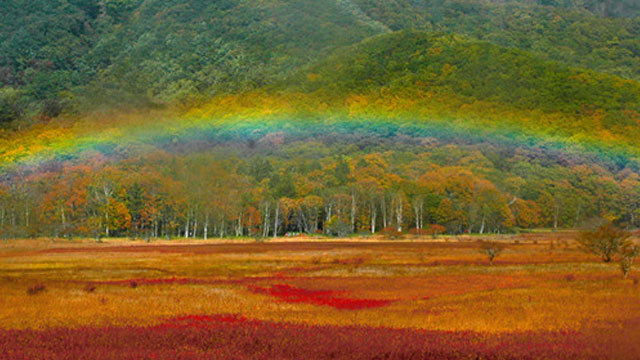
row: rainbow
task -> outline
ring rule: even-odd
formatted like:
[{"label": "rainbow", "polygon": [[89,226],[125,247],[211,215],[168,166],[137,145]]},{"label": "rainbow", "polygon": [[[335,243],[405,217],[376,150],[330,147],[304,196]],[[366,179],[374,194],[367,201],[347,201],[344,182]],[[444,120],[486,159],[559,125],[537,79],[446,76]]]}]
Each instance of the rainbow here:
[{"label": "rainbow", "polygon": [[587,162],[603,162],[622,167],[640,164],[639,149],[623,141],[603,139],[585,134],[574,134],[524,127],[516,121],[498,121],[493,118],[472,113],[430,112],[428,107],[418,105],[399,109],[377,104],[369,105],[347,100],[337,106],[317,101],[310,104],[297,98],[290,99],[255,95],[251,97],[232,96],[218,99],[206,105],[186,110],[94,114],[80,119],[68,119],[35,126],[15,136],[5,136],[0,141],[0,169],[6,170],[21,166],[34,166],[51,161],[78,159],[98,153],[109,155],[116,152],[140,153],[174,147],[181,144],[204,142],[208,144],[244,144],[250,147],[268,134],[279,133],[286,139],[333,141],[340,138],[377,140],[393,137],[393,141],[414,141],[418,139],[433,138],[446,142],[469,144],[487,143],[500,147],[533,149],[557,156],[567,156]]}]

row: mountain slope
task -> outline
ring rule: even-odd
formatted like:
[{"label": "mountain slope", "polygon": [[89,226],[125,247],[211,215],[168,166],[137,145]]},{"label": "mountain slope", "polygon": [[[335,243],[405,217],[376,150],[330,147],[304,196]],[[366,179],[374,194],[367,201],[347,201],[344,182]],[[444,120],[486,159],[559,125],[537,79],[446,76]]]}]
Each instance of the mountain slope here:
[{"label": "mountain slope", "polygon": [[[585,67],[636,80],[640,79],[640,22],[639,17],[640,3],[628,1],[624,5],[622,1],[580,1],[478,0],[441,0],[421,1],[399,0],[356,0],[365,13],[396,30],[412,28],[427,30],[431,29],[460,34],[501,45],[529,51],[545,59],[561,61],[571,66]],[[628,18],[615,18],[603,16],[610,12],[617,12],[628,15]]]},{"label": "mountain slope", "polygon": [[[352,94],[368,94],[383,88],[391,94],[403,94],[399,97],[421,99],[427,93],[448,97],[458,103],[470,105],[479,102],[495,104],[519,111],[524,111],[523,122],[535,120],[529,118],[534,111],[539,118],[545,114],[563,114],[551,123],[539,125],[560,130],[566,137],[580,132],[597,137],[601,129],[625,137],[631,143],[637,133],[637,126],[640,122],[640,84],[614,76],[568,67],[560,63],[545,61],[522,51],[448,35],[410,31],[404,31],[374,37],[347,49],[342,49],[332,56],[310,67],[293,79],[288,79],[284,84],[295,91],[324,93],[333,98],[345,98]],[[478,117],[487,117],[491,108],[479,113]],[[520,126],[533,125],[524,123]]]},{"label": "mountain slope", "polygon": [[[299,0],[277,1],[226,0],[213,2],[202,0],[177,1],[171,0],[40,0],[24,5],[19,0],[8,0],[2,3],[0,34],[0,122],[5,124],[31,123],[32,116],[45,120],[63,114],[82,114],[96,108],[148,107],[171,105],[190,106],[222,93],[235,93],[258,88],[288,78],[300,68],[321,60],[334,49],[357,43],[371,36],[403,29],[438,30],[528,51],[543,59],[560,61],[569,66],[585,67],[631,79],[640,79],[640,21],[632,2],[614,6],[607,2],[448,0],[413,1],[405,0],[343,0],[327,1]],[[627,11],[629,18],[608,17],[613,13]]]}]

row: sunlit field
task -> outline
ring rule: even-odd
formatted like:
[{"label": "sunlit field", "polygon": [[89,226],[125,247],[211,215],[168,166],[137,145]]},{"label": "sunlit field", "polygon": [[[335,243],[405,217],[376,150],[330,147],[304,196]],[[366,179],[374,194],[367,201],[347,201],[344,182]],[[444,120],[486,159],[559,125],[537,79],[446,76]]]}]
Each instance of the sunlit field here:
[{"label": "sunlit field", "polygon": [[444,238],[409,238],[391,241],[380,238],[353,238],[331,241],[303,238],[257,243],[251,240],[222,242],[182,241],[141,241],[109,239],[100,244],[90,240],[7,240],[0,247],[0,358],[267,358],[400,358],[404,359],[598,358],[633,359],[640,357],[640,273],[633,269],[628,279],[622,279],[617,263],[605,264],[598,257],[583,253],[573,242],[571,233],[543,233],[491,238],[509,245],[491,266],[476,237]]}]

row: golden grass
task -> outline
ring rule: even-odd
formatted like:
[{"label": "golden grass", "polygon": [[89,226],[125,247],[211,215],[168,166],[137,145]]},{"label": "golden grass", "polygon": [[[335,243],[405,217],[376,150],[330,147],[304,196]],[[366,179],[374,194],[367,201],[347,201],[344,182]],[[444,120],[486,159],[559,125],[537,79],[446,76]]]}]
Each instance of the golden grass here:
[{"label": "golden grass", "polygon": [[[474,242],[429,242],[359,243],[310,241],[257,244],[247,241],[214,245],[182,240],[148,243],[110,239],[105,245],[88,240],[16,240],[0,245],[0,328],[21,328],[76,327],[94,325],[134,325],[157,324],[170,317],[189,314],[241,314],[249,318],[318,324],[363,325],[457,331],[468,330],[494,333],[533,330],[564,330],[621,326],[625,323],[640,327],[640,286],[636,283],[640,273],[635,269],[628,280],[622,280],[616,264],[603,264],[595,257],[581,252],[570,243],[552,246],[536,233],[536,244],[520,237],[521,244],[511,246],[490,267]],[[283,302],[274,297],[250,291],[250,286],[268,287],[283,284],[310,290],[332,290],[349,299],[395,300],[387,306],[357,310],[344,310],[304,303]],[[146,284],[144,279],[173,279],[183,280],[158,284]],[[39,284],[45,285],[46,290],[29,296],[27,289]]]}]

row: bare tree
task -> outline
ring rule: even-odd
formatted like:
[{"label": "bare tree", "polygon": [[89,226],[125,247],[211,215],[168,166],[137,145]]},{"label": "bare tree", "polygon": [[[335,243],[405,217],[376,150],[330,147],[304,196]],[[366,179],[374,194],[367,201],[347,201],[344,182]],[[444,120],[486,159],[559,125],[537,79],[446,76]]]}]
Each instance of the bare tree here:
[{"label": "bare tree", "polygon": [[506,247],[504,244],[496,242],[485,242],[483,241],[481,245],[481,252],[485,254],[488,257],[490,265],[493,265],[493,262],[496,257],[499,256]]},{"label": "bare tree", "polygon": [[581,233],[577,240],[580,245],[587,251],[602,257],[604,262],[611,262],[614,256],[619,253],[627,240],[632,235],[627,231],[616,227],[612,224],[608,223],[600,226],[596,230],[590,231],[585,231]]}]

